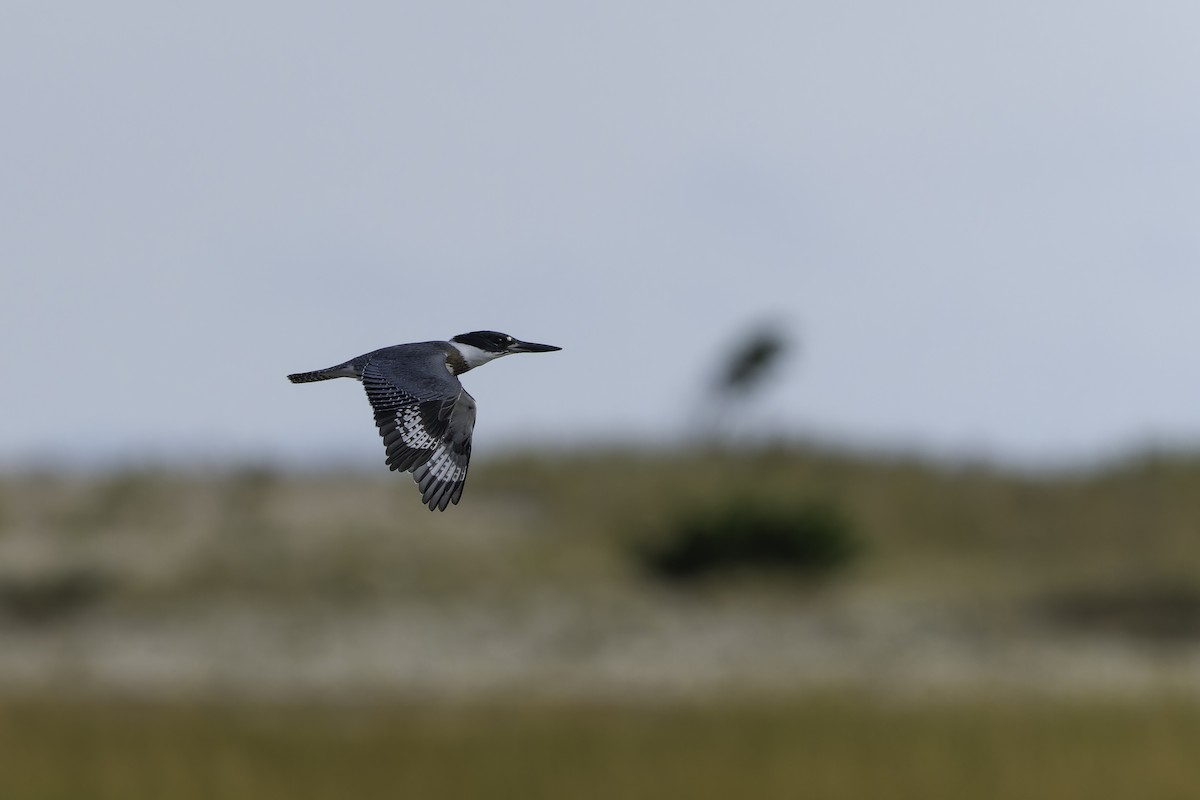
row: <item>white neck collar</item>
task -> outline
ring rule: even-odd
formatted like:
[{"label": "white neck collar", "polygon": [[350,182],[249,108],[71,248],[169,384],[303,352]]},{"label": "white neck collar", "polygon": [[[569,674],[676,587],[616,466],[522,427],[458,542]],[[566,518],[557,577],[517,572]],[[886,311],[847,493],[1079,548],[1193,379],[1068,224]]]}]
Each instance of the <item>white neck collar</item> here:
[{"label": "white neck collar", "polygon": [[505,352],[498,352],[486,351],[471,345],[453,341],[449,343],[456,348],[467,365],[467,369],[472,369],[500,357],[509,354]]}]

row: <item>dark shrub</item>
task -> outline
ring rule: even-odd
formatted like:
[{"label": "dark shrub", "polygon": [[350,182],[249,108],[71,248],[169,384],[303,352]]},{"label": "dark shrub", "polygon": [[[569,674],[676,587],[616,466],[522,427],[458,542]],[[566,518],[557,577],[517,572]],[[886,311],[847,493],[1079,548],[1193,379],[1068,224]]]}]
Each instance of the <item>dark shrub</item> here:
[{"label": "dark shrub", "polygon": [[51,622],[71,616],[95,604],[111,587],[111,582],[102,574],[86,569],[79,569],[43,575],[17,576],[0,576],[0,618],[6,618],[15,622],[33,625]]},{"label": "dark shrub", "polygon": [[641,555],[647,567],[656,575],[670,579],[690,579],[718,573],[753,570],[794,573],[807,576],[823,576],[847,565],[859,551],[858,542],[847,519],[832,504],[812,502],[787,505],[766,503],[746,498],[737,498],[707,509],[690,509],[669,524],[670,532],[660,543],[643,549]]}]

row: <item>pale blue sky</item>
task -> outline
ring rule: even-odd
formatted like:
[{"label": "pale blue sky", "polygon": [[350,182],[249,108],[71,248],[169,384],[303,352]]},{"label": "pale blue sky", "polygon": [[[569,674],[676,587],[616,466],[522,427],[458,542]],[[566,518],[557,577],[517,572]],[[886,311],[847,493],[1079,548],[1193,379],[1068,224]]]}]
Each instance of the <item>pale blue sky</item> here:
[{"label": "pale blue sky", "polygon": [[99,459],[122,456],[383,460],[364,396],[351,382],[291,387],[284,374],[328,365],[376,347],[489,327],[565,347],[561,354],[512,358],[465,376],[479,404],[478,455],[529,436],[541,442],[663,441],[679,435],[720,346],[761,316],[788,321],[805,344],[802,358],[755,408],[751,423],[800,435],[1019,459],[1087,457],[1143,441],[1194,443],[1200,433],[1200,236],[1196,221],[1200,198],[1200,7],[1187,3],[860,3],[231,3],[10,3],[0,30],[0,260],[1,461]]}]

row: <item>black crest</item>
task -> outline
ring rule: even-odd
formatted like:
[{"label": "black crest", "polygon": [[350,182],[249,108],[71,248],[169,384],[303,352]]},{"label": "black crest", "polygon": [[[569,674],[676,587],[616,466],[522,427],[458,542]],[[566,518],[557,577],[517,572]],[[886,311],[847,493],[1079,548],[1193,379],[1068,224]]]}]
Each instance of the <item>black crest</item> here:
[{"label": "black crest", "polygon": [[503,333],[492,331],[476,331],[455,336],[451,341],[462,344],[472,346],[487,352],[506,352],[516,341],[513,337]]}]

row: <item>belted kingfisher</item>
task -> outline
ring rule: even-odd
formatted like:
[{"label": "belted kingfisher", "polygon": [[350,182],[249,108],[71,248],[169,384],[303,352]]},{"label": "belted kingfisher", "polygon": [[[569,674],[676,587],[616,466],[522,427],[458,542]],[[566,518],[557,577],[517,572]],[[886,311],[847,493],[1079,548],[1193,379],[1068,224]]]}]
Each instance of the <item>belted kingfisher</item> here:
[{"label": "belted kingfisher", "polygon": [[451,503],[457,504],[463,491],[471,450],[471,439],[476,417],[476,403],[461,385],[458,375],[507,354],[558,351],[559,347],[520,341],[509,335],[492,331],[478,331],[455,336],[449,341],[433,341],[385,347],[322,370],[287,375],[293,384],[347,377],[361,380],[374,411],[375,420],[386,449],[386,462],[391,470],[411,472],[422,494],[422,501],[432,510],[443,510]]}]

